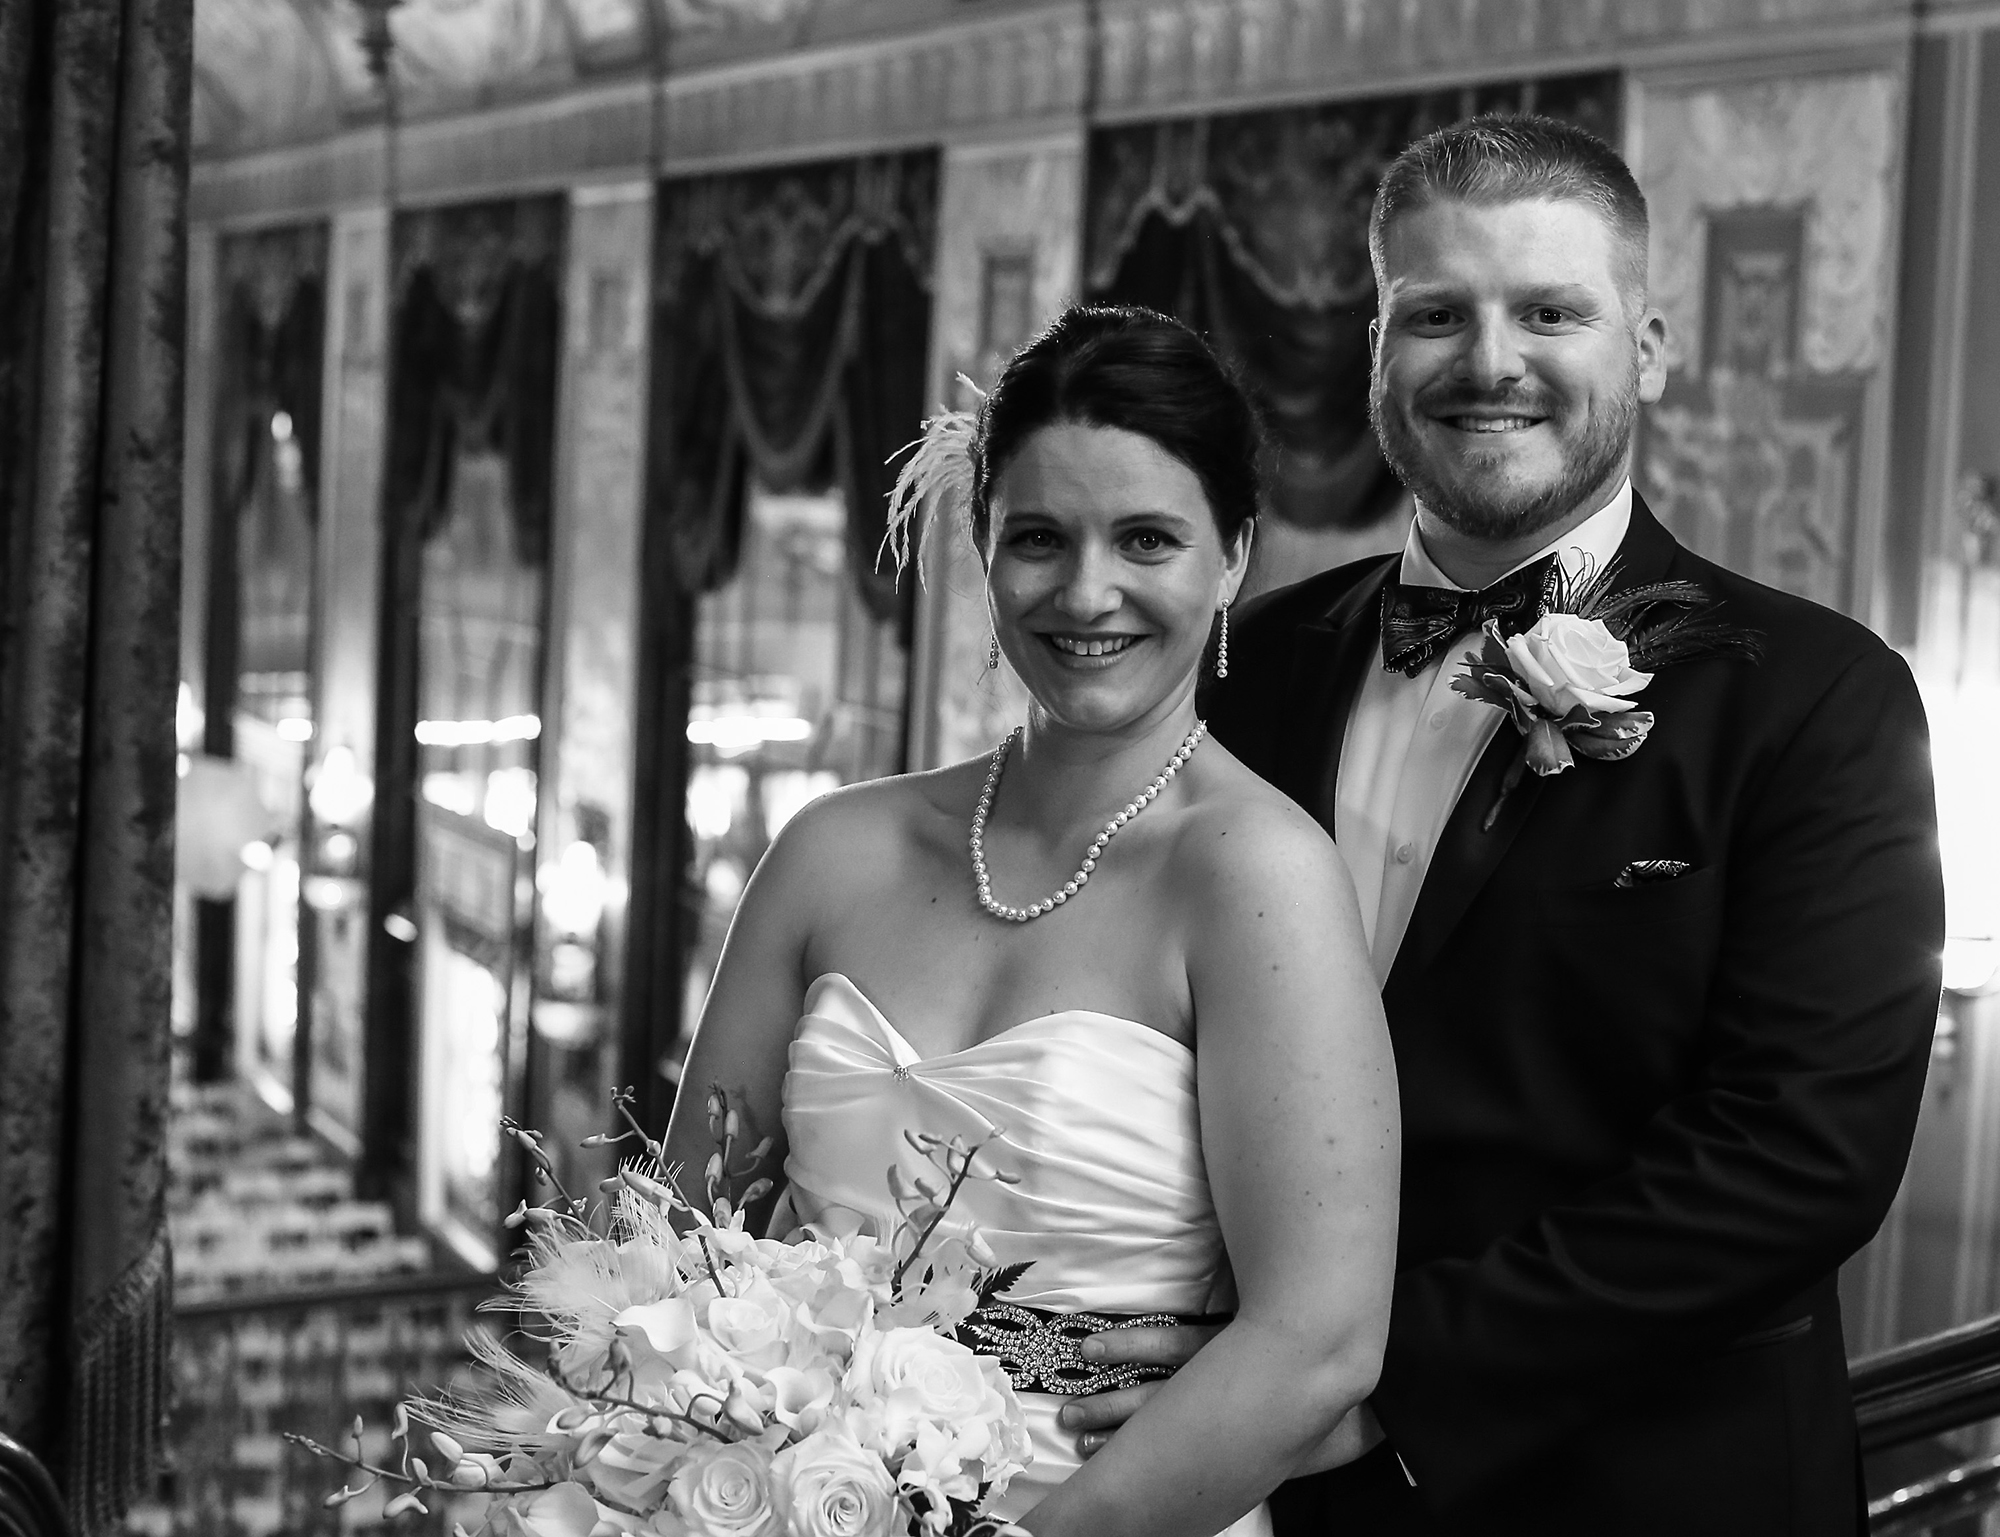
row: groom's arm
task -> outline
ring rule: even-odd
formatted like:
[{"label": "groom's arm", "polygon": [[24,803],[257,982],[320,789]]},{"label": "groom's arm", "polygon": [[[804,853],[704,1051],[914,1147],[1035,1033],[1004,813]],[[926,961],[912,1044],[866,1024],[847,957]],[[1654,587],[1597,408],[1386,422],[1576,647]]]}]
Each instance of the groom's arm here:
[{"label": "groom's arm", "polygon": [[[1908,668],[1888,649],[1874,646],[1848,666],[1811,710],[1738,823],[1730,850],[1725,939],[1706,1019],[1707,1059],[1699,1088],[1665,1105],[1644,1129],[1625,1169],[1471,1257],[1415,1265],[1398,1275],[1385,1369],[1372,1403],[1429,1502],[1445,1504],[1548,1453],[1624,1397],[1717,1350],[1832,1271],[1878,1227],[1900,1181],[1922,1091],[1939,987],[1942,897],[1925,721]],[[1618,1025],[1616,1000],[1605,1000],[1606,1028]]]}]

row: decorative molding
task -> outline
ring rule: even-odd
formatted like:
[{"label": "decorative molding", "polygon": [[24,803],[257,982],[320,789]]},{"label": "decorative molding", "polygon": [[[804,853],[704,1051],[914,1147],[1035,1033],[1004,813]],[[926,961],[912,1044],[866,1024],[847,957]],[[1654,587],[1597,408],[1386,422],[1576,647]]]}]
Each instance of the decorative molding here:
[{"label": "decorative molding", "polygon": [[[1604,67],[1641,70],[1746,56],[1804,55],[1908,39],[1918,0],[1395,0],[1103,0],[1094,118],[1132,120]],[[801,47],[780,28],[767,36],[768,53],[706,62],[682,52],[664,89],[663,168],[668,174],[904,148],[1075,122],[1091,93],[1089,8],[1077,0],[964,18],[961,5],[931,0],[901,6],[876,35]],[[417,203],[554,188],[582,179],[643,171],[652,159],[655,126],[649,81],[632,76],[571,81],[552,93],[546,77],[531,82],[541,94],[484,108],[408,122],[400,134],[400,197]],[[199,161],[194,172],[193,216],[207,222],[290,216],[380,197],[383,130],[365,125],[295,146]]]}]

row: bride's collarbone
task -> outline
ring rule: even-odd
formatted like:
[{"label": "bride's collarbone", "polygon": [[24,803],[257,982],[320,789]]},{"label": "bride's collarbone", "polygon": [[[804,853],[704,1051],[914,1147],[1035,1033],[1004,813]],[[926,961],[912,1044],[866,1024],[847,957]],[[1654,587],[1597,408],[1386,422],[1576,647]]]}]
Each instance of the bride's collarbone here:
[{"label": "bride's collarbone", "polygon": [[1191,1047],[1192,1015],[1182,947],[1158,912],[1147,912],[1092,883],[1084,896],[1034,920],[1018,924],[995,918],[977,905],[968,876],[947,891],[883,893],[883,900],[850,902],[814,937],[809,965],[813,974],[838,973],[856,984],[924,1057],[951,1055],[1047,1015],[1074,1012],[1108,1015],[1143,1024]]}]

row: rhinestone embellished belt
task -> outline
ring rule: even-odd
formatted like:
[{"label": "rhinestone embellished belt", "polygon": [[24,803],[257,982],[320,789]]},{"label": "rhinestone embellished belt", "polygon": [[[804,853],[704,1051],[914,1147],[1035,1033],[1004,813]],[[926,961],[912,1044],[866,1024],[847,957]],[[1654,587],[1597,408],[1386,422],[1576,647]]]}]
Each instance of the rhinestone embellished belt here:
[{"label": "rhinestone embellished belt", "polygon": [[1017,1391],[1080,1397],[1170,1377],[1174,1368],[1147,1364],[1091,1362],[1081,1355],[1081,1343],[1092,1334],[1134,1327],[1166,1327],[1227,1322],[1227,1314],[1188,1316],[1160,1313],[1140,1315],[1053,1311],[997,1300],[971,1312],[955,1331],[957,1340],[977,1353],[997,1360]]}]

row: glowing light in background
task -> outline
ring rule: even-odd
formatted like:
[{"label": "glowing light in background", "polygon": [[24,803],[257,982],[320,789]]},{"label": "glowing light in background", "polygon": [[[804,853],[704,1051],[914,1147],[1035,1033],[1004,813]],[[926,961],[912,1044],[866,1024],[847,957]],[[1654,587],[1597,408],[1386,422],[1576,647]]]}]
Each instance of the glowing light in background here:
[{"label": "glowing light in background", "polygon": [[686,805],[690,823],[697,837],[711,841],[725,838],[735,820],[748,807],[749,777],[746,769],[733,765],[696,765],[690,776]]},{"label": "glowing light in background", "polygon": [[487,775],[483,811],[483,817],[487,825],[518,840],[530,836],[534,822],[536,806],[536,774],[525,767],[511,767],[494,770]]},{"label": "glowing light in background", "polygon": [[771,742],[793,742],[808,740],[814,732],[810,722],[795,716],[761,716],[750,714],[733,714],[690,720],[686,729],[688,741],[693,744],[713,746],[717,752],[726,755],[737,755]]},{"label": "glowing light in background", "polygon": [[308,801],[315,817],[323,823],[352,826],[365,814],[372,803],[374,787],[370,778],[359,769],[355,754],[350,747],[342,745],[330,749],[311,775]]},{"label": "glowing light in background", "polygon": [[760,793],[768,837],[775,838],[786,823],[809,803],[840,786],[839,776],[832,772],[779,771],[768,774],[763,778]]},{"label": "glowing light in background", "polygon": [[435,720],[419,721],[414,728],[417,742],[427,746],[448,747],[479,745],[536,739],[541,735],[542,724],[536,715],[516,715],[494,720]]},{"label": "glowing light in background", "polygon": [[470,817],[477,815],[479,807],[479,787],[472,775],[449,771],[436,771],[423,775],[420,792],[424,801],[461,816]]},{"label": "glowing light in background", "polygon": [[537,871],[536,884],[541,896],[543,915],[553,930],[564,935],[588,937],[594,935],[601,920],[607,896],[607,877],[597,849],[589,842],[580,840],[572,841],[557,860],[544,863]]},{"label": "glowing light in background", "polygon": [[178,688],[176,711],[176,733],[178,745],[185,752],[192,752],[200,747],[205,727],[205,713],[195,701],[191,687],[186,681],[181,681]]},{"label": "glowing light in background", "polygon": [[311,720],[299,717],[286,717],[279,720],[276,725],[276,734],[283,740],[302,743],[311,740],[314,734],[314,726]]},{"label": "glowing light in background", "polygon": [[1947,912],[1944,985],[1954,992],[1973,994],[1989,990],[2000,973],[2000,797],[1993,792],[2000,775],[2000,685],[1967,683],[1956,688],[1926,688],[1925,701],[1930,723]]}]

